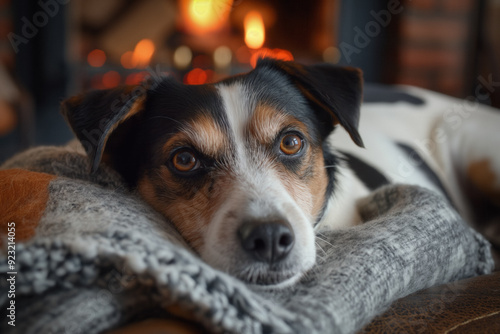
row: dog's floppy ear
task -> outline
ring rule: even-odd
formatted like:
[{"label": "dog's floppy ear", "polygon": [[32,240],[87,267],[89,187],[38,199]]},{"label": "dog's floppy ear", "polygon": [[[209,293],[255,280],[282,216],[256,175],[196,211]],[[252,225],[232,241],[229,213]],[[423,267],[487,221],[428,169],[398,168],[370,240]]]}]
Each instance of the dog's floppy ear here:
[{"label": "dog's floppy ear", "polygon": [[358,132],[359,115],[362,96],[362,86],[363,82],[361,70],[353,67],[341,67],[328,64],[322,64],[307,66],[298,64],[294,62],[276,60],[265,58],[258,61],[257,68],[262,67],[269,67],[286,74],[311,104],[313,108],[322,112],[327,112],[333,122],[332,127],[338,123],[347,131],[354,142],[360,147],[364,147],[362,139]]},{"label": "dog's floppy ear", "polygon": [[140,113],[144,108],[147,92],[146,86],[140,86],[121,86],[116,88],[105,90],[96,90],[72,97],[62,102],[61,111],[77,137],[86,151],[91,163],[91,172],[96,172],[111,134],[122,124],[128,119]]}]

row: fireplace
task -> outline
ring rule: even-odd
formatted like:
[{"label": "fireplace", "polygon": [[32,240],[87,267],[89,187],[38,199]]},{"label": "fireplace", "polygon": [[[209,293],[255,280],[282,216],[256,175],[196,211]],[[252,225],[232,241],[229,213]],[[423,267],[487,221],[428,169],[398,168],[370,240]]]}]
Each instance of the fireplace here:
[{"label": "fireplace", "polygon": [[[378,27],[377,36],[370,34],[370,42],[360,48],[342,48],[346,45],[355,45],[358,28],[375,21],[372,12],[379,13],[389,10],[388,1],[378,0],[369,2],[338,0],[139,0],[45,0],[37,1],[19,0],[10,2],[14,16],[14,32],[21,38],[28,37],[30,43],[19,42],[16,46],[16,74],[24,86],[33,94],[38,106],[55,101],[67,95],[90,89],[110,88],[120,84],[137,84],[152,72],[171,75],[188,84],[200,84],[213,82],[235,73],[250,70],[258,58],[264,56],[310,63],[325,61],[330,63],[363,67],[366,81],[391,82],[395,79],[385,74],[394,63],[395,45],[387,42],[398,33],[399,11],[391,20],[391,24]],[[399,8],[404,6],[397,1]]]},{"label": "fireplace", "polygon": [[[150,75],[168,74],[187,84],[201,84],[213,82],[233,74],[251,70],[259,56],[265,56],[308,63],[326,62],[363,68],[365,82],[412,84],[462,98],[475,96],[478,91],[489,98],[481,102],[500,106],[500,90],[495,87],[500,80],[498,35],[500,6],[496,0],[429,0],[425,1],[393,0],[361,1],[357,0],[47,0],[2,0],[0,4],[0,59],[28,101],[33,101],[34,110],[19,112],[18,127],[8,136],[0,135],[1,152],[11,152],[35,144],[61,144],[72,137],[58,111],[58,105],[63,98],[90,89],[110,88],[122,84],[137,84]],[[2,149],[7,146],[14,142],[16,148],[11,150]]]},{"label": "fireplace", "polygon": [[333,0],[293,1],[274,0],[270,1],[216,0],[184,0],[172,1],[158,0],[138,1],[116,0],[106,2],[90,0],[79,1],[75,0],[70,11],[70,62],[76,70],[74,80],[78,85],[77,89],[108,88],[121,84],[137,84],[153,72],[172,75],[187,84],[200,84],[213,82],[235,73],[250,70],[255,64],[258,57],[266,56],[286,60],[299,59],[306,62],[321,61],[325,52],[329,61],[335,62],[335,31],[334,19],[338,2]]}]

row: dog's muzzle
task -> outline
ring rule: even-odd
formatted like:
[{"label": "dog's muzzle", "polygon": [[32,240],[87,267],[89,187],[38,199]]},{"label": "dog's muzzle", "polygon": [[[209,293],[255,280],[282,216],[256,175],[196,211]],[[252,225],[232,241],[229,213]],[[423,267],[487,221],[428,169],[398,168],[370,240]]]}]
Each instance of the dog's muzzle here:
[{"label": "dog's muzzle", "polygon": [[292,229],[287,221],[283,219],[276,219],[263,221],[259,220],[252,220],[243,222],[238,230],[238,236],[242,247],[251,257],[257,261],[266,263],[271,265],[278,263],[286,258],[293,248],[295,241],[295,237]]}]

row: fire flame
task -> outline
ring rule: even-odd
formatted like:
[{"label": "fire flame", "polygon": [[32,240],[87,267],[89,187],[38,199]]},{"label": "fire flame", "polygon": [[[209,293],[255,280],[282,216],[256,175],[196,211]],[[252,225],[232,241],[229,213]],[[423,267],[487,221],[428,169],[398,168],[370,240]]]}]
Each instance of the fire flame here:
[{"label": "fire flame", "polygon": [[204,70],[200,68],[194,68],[194,69],[187,73],[184,78],[184,83],[190,85],[201,85],[207,83],[213,82],[214,76],[214,71],[209,69],[208,70]]},{"label": "fire flame", "polygon": [[197,35],[201,35],[219,30],[223,28],[229,16],[229,14],[233,4],[233,0],[181,0],[180,7],[186,29],[191,33]]},{"label": "fire flame", "polygon": [[260,13],[256,11],[250,11],[245,17],[244,22],[245,38],[245,42],[248,47],[252,49],[258,49],[262,47],[264,43],[265,39],[265,29],[263,19]]},{"label": "fire flame", "polygon": [[259,58],[272,58],[285,61],[292,61],[295,59],[290,51],[276,48],[275,49],[261,48],[263,49],[256,50],[252,55],[250,59],[250,63],[253,68],[255,68]]},{"label": "fire flame", "polygon": [[106,55],[104,51],[97,49],[95,49],[90,52],[87,57],[87,60],[90,65],[94,67],[99,67],[103,66],[106,61]]}]

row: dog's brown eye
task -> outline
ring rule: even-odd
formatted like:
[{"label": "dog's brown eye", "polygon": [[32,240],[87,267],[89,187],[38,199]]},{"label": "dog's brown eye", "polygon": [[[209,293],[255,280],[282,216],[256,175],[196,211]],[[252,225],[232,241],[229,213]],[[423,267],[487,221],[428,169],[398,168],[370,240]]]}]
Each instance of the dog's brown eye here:
[{"label": "dog's brown eye", "polygon": [[301,150],[302,146],[302,139],[296,134],[286,134],[282,139],[280,144],[280,148],[282,152],[288,155],[291,155],[296,154]]},{"label": "dog's brown eye", "polygon": [[188,150],[181,150],[174,155],[172,159],[172,163],[175,169],[179,171],[180,172],[188,172],[196,169],[200,166],[198,160],[194,154],[194,153]]}]

